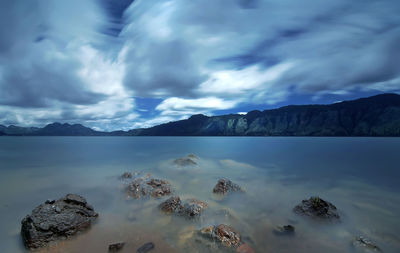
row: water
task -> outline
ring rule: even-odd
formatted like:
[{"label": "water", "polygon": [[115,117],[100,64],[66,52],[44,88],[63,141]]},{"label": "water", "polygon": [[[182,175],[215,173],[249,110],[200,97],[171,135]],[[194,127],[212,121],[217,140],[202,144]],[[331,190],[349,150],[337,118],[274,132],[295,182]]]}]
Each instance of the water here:
[{"label": "water", "polygon": [[[144,243],[152,240],[157,247],[151,252],[208,252],[195,242],[197,230],[207,225],[223,223],[232,225],[257,252],[355,252],[350,243],[354,236],[363,235],[377,243],[384,252],[400,252],[400,173],[399,138],[297,138],[275,137],[271,138],[245,137],[0,137],[0,244],[3,252],[25,252],[19,233],[21,219],[35,207],[47,199],[59,198],[70,192],[82,194],[101,216],[88,232],[41,250],[45,252],[106,252],[109,243],[121,241],[128,242],[122,252],[133,252]],[[171,181],[176,193],[183,199],[194,197],[207,202],[209,207],[199,220],[192,221],[163,214],[156,207],[163,199],[139,200],[126,200],[121,182],[117,177],[126,171],[140,171]],[[335,204],[340,211],[342,219],[340,223],[319,223],[294,214],[291,209],[302,200],[315,194]],[[212,189],[220,177],[227,177],[239,184],[246,190],[245,194],[230,195],[222,201],[212,195]],[[191,153],[199,157],[198,167],[180,168],[171,163],[175,159]],[[296,236],[276,236],[272,231],[276,225],[294,224],[296,228]],[[228,210],[233,217],[220,217],[214,213],[220,209]]]}]

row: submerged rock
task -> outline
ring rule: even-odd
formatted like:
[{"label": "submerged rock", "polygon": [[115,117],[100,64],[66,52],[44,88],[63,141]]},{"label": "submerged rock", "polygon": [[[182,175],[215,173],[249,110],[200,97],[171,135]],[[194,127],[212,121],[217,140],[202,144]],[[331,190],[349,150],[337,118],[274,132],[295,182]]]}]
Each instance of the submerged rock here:
[{"label": "submerged rock", "polygon": [[156,198],[168,195],[170,195],[172,192],[171,186],[168,181],[160,179],[151,178],[149,174],[144,177],[138,177],[132,180],[128,185],[125,190],[128,198],[133,198],[137,199],[150,196]]},{"label": "submerged rock", "polygon": [[340,217],[338,213],[337,209],[333,204],[318,197],[311,197],[310,199],[304,200],[298,205],[293,208],[294,212],[298,214],[309,216],[313,218],[325,219],[326,220],[338,220]]},{"label": "submerged rock", "polygon": [[146,243],[139,248],[137,249],[137,253],[146,253],[155,248],[155,246],[153,242],[149,242],[147,243]]},{"label": "submerged rock", "polygon": [[208,205],[204,202],[194,199],[190,199],[185,202],[187,203],[182,203],[181,199],[177,196],[173,196],[168,199],[160,204],[160,208],[163,212],[168,213],[173,213],[184,216],[188,218],[193,218],[201,215],[202,210],[208,207]]},{"label": "submerged rock", "polygon": [[184,216],[190,218],[198,216],[201,214],[202,210],[208,207],[208,205],[204,202],[195,199],[191,199],[186,203],[184,204],[179,213]]},{"label": "submerged rock", "polygon": [[49,242],[70,237],[80,231],[86,230],[90,227],[91,223],[99,215],[94,211],[93,207],[86,203],[86,199],[76,194],[67,194],[65,197],[58,200],[49,200],[33,209],[32,213],[24,218],[21,222],[21,235],[25,246],[30,249],[43,247],[49,243]]},{"label": "submerged rock", "polygon": [[182,167],[198,165],[197,164],[196,160],[199,158],[193,154],[189,154],[188,156],[176,159],[173,162],[174,164]]},{"label": "submerged rock", "polygon": [[285,225],[283,226],[277,226],[273,231],[274,234],[279,235],[294,235],[295,231],[295,227],[291,225]]},{"label": "submerged rock", "polygon": [[109,245],[109,251],[111,252],[115,252],[120,250],[124,247],[125,243],[126,242],[117,242],[119,243],[114,243]]},{"label": "submerged rock", "polygon": [[120,177],[122,179],[128,179],[132,178],[132,173],[128,172],[124,172]]},{"label": "submerged rock", "polygon": [[235,248],[242,244],[240,234],[231,227],[227,225],[223,224],[221,224],[217,226],[211,226],[204,228],[200,230],[200,233],[204,236],[217,241],[221,243],[224,246],[230,248]]},{"label": "submerged rock", "polygon": [[362,236],[356,236],[358,237],[354,238],[353,243],[352,241],[353,246],[365,252],[381,252],[381,249],[374,243],[370,240]]},{"label": "submerged rock", "polygon": [[173,213],[179,211],[181,207],[182,207],[180,198],[177,196],[173,196],[168,199],[160,204],[160,208],[163,212],[168,213]]},{"label": "submerged rock", "polygon": [[225,178],[221,178],[223,179],[219,179],[217,183],[213,189],[213,192],[217,194],[222,194],[224,195],[231,192],[243,191],[241,187],[230,180]]}]

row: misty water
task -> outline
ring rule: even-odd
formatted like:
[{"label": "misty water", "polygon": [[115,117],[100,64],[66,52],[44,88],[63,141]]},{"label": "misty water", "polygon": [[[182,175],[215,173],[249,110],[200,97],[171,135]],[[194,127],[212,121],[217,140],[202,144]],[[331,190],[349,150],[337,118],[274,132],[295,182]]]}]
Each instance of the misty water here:
[{"label": "misty water", "polygon": [[[99,218],[88,231],[45,248],[41,252],[107,252],[108,244],[125,240],[126,244],[122,252],[133,252],[145,242],[155,242],[154,252],[209,252],[196,242],[197,230],[209,225],[227,224],[233,226],[256,252],[357,252],[350,243],[355,236],[362,235],[372,240],[385,252],[400,252],[400,138],[376,138],[236,137],[0,137],[0,242],[1,252],[25,252],[20,236],[20,221],[34,208],[48,199],[57,199],[70,192],[83,195],[99,214]],[[154,177],[168,180],[173,185],[174,193],[183,199],[194,198],[207,202],[209,206],[199,219],[192,220],[164,214],[159,210],[158,205],[167,198],[142,200],[126,199],[123,189],[123,182],[118,177],[125,171],[151,173]],[[295,214],[292,210],[294,206],[310,196],[318,196],[335,204],[341,214],[341,222],[320,222]],[[245,194],[232,194],[221,200],[211,192],[220,177],[226,177],[245,188]],[[180,167],[174,164],[172,160],[194,153],[199,158],[196,166]],[[290,224],[296,227],[295,236],[278,236],[272,232],[276,226]],[[217,216],[218,210],[227,210],[232,216]]]}]

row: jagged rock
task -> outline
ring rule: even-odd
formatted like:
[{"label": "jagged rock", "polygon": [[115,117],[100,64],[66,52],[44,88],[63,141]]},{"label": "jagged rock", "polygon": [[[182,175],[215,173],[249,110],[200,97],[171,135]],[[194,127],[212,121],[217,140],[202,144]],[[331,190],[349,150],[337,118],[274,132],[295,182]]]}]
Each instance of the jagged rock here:
[{"label": "jagged rock", "polygon": [[291,225],[285,225],[283,226],[277,226],[273,231],[274,234],[279,235],[294,235],[295,231],[295,227]]},{"label": "jagged rock", "polygon": [[313,218],[316,218],[328,220],[338,220],[340,217],[338,213],[337,209],[333,204],[318,197],[311,197],[311,198],[307,200],[303,200],[300,204],[294,207],[294,212],[303,215],[309,216]]},{"label": "jagged rock", "polygon": [[168,199],[160,204],[160,209],[166,213],[173,213],[184,216],[188,218],[193,218],[198,216],[201,214],[202,210],[208,207],[206,203],[195,199],[190,199],[185,202],[187,203],[182,203],[179,197],[177,196],[173,196]]},{"label": "jagged rock", "polygon": [[132,173],[128,172],[124,172],[120,177],[122,179],[128,179],[132,178]]},{"label": "jagged rock", "polygon": [[213,192],[217,194],[222,194],[224,195],[231,192],[243,191],[241,187],[228,179],[224,178],[220,179],[219,179],[215,187],[213,188]]},{"label": "jagged rock", "polygon": [[203,209],[207,208],[208,206],[206,203],[195,199],[191,199],[186,203],[184,204],[180,211],[180,214],[185,216],[188,217],[195,217],[200,215]]},{"label": "jagged rock", "polygon": [[99,215],[94,211],[93,207],[86,203],[86,199],[76,194],[67,194],[65,197],[58,200],[49,200],[33,209],[32,213],[24,218],[21,222],[21,235],[25,246],[30,249],[43,247],[52,241],[69,237],[80,231],[86,230],[90,227],[91,223]]},{"label": "jagged rock", "polygon": [[160,179],[150,178],[150,175],[146,175],[145,177],[139,177],[135,178],[130,182],[126,188],[126,194],[128,198],[133,198],[137,199],[150,196],[158,198],[163,196],[170,195],[172,192],[171,186],[168,181]]},{"label": "jagged rock", "polygon": [[218,241],[224,246],[230,248],[235,248],[242,244],[240,234],[231,227],[227,225],[223,224],[221,224],[217,226],[211,226],[201,229],[200,232],[202,235],[211,239]]},{"label": "jagged rock", "polygon": [[353,246],[364,251],[365,252],[381,252],[381,249],[370,240],[362,236],[357,236],[353,241]]},{"label": "jagged rock", "polygon": [[179,197],[177,196],[173,196],[171,197],[162,203],[160,205],[161,210],[166,213],[172,213],[178,211],[181,207],[181,201]]},{"label": "jagged rock", "polygon": [[114,252],[121,250],[124,247],[125,243],[126,242],[117,242],[119,243],[114,243],[109,245],[109,251]]},{"label": "jagged rock", "polygon": [[153,242],[150,242],[146,243],[139,248],[137,249],[137,253],[146,253],[151,250],[155,248],[155,246]]}]

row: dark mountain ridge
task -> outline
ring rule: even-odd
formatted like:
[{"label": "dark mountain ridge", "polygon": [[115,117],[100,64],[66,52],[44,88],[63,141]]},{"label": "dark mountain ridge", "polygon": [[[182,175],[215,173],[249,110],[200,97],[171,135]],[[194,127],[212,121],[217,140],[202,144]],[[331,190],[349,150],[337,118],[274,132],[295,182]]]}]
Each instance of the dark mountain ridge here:
[{"label": "dark mountain ridge", "polygon": [[23,135],[46,136],[400,136],[400,95],[394,94],[382,94],[376,96],[326,105],[290,105],[275,109],[261,111],[255,110],[249,112],[245,115],[233,114],[217,116],[194,115],[187,119],[163,124],[152,127],[127,131],[99,132],[79,124],[71,125],[67,123],[63,124],[57,123],[50,124],[42,128],[27,128],[12,126],[7,127],[0,125],[0,135]]}]

